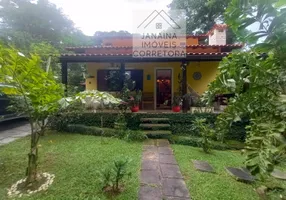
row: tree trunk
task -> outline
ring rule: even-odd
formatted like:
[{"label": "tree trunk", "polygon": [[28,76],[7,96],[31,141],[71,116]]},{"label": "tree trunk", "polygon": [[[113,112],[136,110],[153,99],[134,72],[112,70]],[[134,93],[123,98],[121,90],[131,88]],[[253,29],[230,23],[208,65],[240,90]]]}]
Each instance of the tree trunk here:
[{"label": "tree trunk", "polygon": [[26,173],[27,177],[26,181],[26,185],[29,185],[34,183],[37,179],[37,165],[38,153],[38,149],[37,145],[39,137],[37,134],[37,132],[34,128],[34,127],[33,123],[30,123],[31,127],[31,147],[30,152],[28,155],[28,165]]}]

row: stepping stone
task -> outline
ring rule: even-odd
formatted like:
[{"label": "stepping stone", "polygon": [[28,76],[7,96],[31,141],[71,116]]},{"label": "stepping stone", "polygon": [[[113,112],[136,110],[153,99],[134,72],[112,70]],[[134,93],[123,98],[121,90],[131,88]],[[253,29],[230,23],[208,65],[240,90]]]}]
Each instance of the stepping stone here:
[{"label": "stepping stone", "polygon": [[160,147],[169,147],[170,145],[169,141],[166,139],[157,139],[157,146]]},{"label": "stepping stone", "polygon": [[142,169],[141,174],[140,182],[144,184],[153,184],[160,185],[160,181],[159,172],[156,170],[143,170]]},{"label": "stepping stone", "polygon": [[161,188],[158,186],[154,186],[144,185],[140,187],[139,196],[139,200],[162,200],[162,195]]},{"label": "stepping stone", "polygon": [[183,179],[177,179],[165,178],[167,179],[163,179],[163,195],[165,196],[181,198],[189,198],[189,192]]},{"label": "stepping stone", "polygon": [[186,198],[174,197],[168,197],[166,196],[162,199],[165,200],[190,200],[190,198]]},{"label": "stepping stone", "polygon": [[143,151],[156,152],[157,150],[157,146],[151,145],[143,145]]},{"label": "stepping stone", "polygon": [[158,161],[146,160],[142,160],[141,166],[141,170],[157,170],[159,169],[159,165]]},{"label": "stepping stone", "polygon": [[156,140],[150,139],[148,139],[144,141],[144,145],[156,145]]},{"label": "stepping stone", "polygon": [[167,147],[160,147],[158,148],[159,154],[172,155],[173,155],[173,150],[171,148]]},{"label": "stepping stone", "polygon": [[160,154],[159,157],[160,166],[162,164],[170,164],[177,165],[177,163],[173,155],[168,155]]},{"label": "stepping stone", "polygon": [[278,179],[286,180],[286,173],[277,169],[274,169],[272,173],[271,172],[271,176],[272,176]]},{"label": "stepping stone", "polygon": [[210,173],[214,172],[214,169],[213,168],[208,162],[196,160],[193,160],[194,168],[195,166],[196,170],[204,172],[212,172]]},{"label": "stepping stone", "polygon": [[255,178],[251,175],[243,170],[239,168],[230,167],[226,167],[227,172],[234,177],[235,177],[236,180],[241,181],[253,182]]},{"label": "stepping stone", "polygon": [[159,161],[159,154],[156,150],[155,152],[153,151],[147,151],[149,150],[143,152],[143,154],[142,159],[145,160],[155,161]]},{"label": "stepping stone", "polygon": [[162,164],[160,164],[162,175],[163,178],[174,178],[183,179],[182,174],[181,176],[180,167],[179,169],[178,165]]}]

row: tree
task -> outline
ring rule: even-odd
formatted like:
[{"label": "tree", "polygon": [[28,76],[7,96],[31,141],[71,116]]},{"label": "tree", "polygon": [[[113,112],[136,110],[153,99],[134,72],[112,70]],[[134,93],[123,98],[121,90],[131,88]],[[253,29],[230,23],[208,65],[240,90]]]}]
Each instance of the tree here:
[{"label": "tree", "polygon": [[[286,118],[286,59],[285,55],[286,49],[286,25],[285,20],[286,14],[285,1],[281,0],[274,0],[246,1],[232,0],[226,12],[226,21],[240,38],[244,38],[243,41],[252,46],[251,50],[247,52],[236,52],[224,59],[219,68],[221,73],[211,85],[205,95],[209,101],[213,100],[215,94],[224,93],[234,93],[235,95],[230,101],[224,112],[217,118],[216,127],[221,139],[226,135],[233,122],[239,121],[243,118],[249,118],[250,124],[247,128],[247,132],[246,147],[245,151],[247,156],[245,164],[250,171],[254,174],[259,174],[262,178],[273,170],[275,165],[285,161],[286,144],[285,137],[286,128],[285,124]],[[244,29],[253,24],[259,24],[259,30],[244,36],[240,34]],[[260,39],[261,43],[257,43]]]},{"label": "tree", "polygon": [[131,38],[132,34],[127,31],[120,30],[122,31],[112,31],[108,32],[104,31],[105,32],[99,31],[95,32],[94,36],[92,37],[94,37],[94,41],[96,45],[102,45],[102,39],[104,39],[106,37],[123,37],[130,36]]},{"label": "tree", "polygon": [[[42,68],[46,70],[46,66],[50,63],[50,69],[53,73],[60,81],[60,68],[58,64],[58,57],[60,53],[68,51],[64,50],[66,46],[93,45],[93,38],[85,35],[79,30],[75,28],[73,22],[64,15],[61,10],[47,0],[40,0],[34,3],[30,0],[2,0],[0,3],[0,39],[4,44],[13,46],[15,47],[25,54],[34,53],[32,54],[37,54],[41,57],[42,63]],[[69,68],[69,89],[78,91],[78,88],[82,88],[79,83],[83,81],[82,73],[85,69],[85,64],[73,64]]]},{"label": "tree", "polygon": [[40,137],[43,133],[47,125],[47,119],[50,115],[58,110],[59,103],[57,102],[62,98],[63,92],[63,87],[57,83],[51,74],[45,72],[41,67],[41,61],[39,56],[34,55],[26,56],[15,49],[5,47],[1,44],[0,49],[0,81],[11,86],[11,88],[17,96],[11,96],[13,102],[11,109],[19,113],[25,113],[29,118],[31,129],[31,147],[28,156],[28,162],[26,183],[27,187],[32,187],[38,180],[37,166],[38,152],[38,142]]},{"label": "tree", "polygon": [[[33,42],[45,40],[57,47],[61,46],[61,41],[64,35],[68,34],[74,30],[73,22],[64,15],[61,10],[57,9],[55,5],[50,3],[48,0],[40,0],[34,3],[28,0],[2,0],[0,3],[1,8],[0,11],[0,17],[2,21],[1,29],[9,35],[15,31],[19,32],[23,32],[29,34]],[[13,35],[10,36],[13,37]]]},{"label": "tree", "polygon": [[[225,18],[224,14],[225,10],[231,1],[232,0],[207,0],[209,1],[203,0],[173,0],[169,6],[172,10],[179,9],[183,9],[187,12],[184,20],[186,20],[186,34],[204,34],[208,32],[216,23],[225,23]],[[234,43],[236,41],[236,37],[232,30],[228,28],[227,33],[227,43],[230,44]],[[182,16],[171,16],[179,19],[177,18]]]}]

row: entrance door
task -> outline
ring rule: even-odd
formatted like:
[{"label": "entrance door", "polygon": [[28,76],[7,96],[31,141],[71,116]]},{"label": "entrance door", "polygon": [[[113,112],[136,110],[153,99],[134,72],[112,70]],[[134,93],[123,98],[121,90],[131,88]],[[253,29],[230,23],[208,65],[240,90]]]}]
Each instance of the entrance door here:
[{"label": "entrance door", "polygon": [[172,70],[170,69],[157,69],[156,72],[156,109],[171,109],[172,95]]}]

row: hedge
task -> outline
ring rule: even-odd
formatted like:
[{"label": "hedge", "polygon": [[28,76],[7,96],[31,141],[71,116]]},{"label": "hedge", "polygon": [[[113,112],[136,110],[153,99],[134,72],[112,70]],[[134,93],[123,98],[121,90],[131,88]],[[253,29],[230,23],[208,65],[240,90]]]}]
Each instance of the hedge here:
[{"label": "hedge", "polygon": [[[197,147],[201,147],[201,142],[202,138],[193,136],[173,136],[170,138],[169,139],[172,144],[177,144],[190,146]],[[217,141],[213,141],[211,142],[212,146],[212,149],[221,150],[240,150],[244,148],[244,143],[239,142],[235,141],[226,141],[226,143],[221,143]]]},{"label": "hedge", "polygon": [[[193,125],[193,121],[197,118],[205,118],[207,122],[213,126],[217,116],[217,114],[211,113],[127,113],[126,116],[127,128],[131,130],[140,130],[139,126],[141,122],[140,121],[141,118],[169,118],[171,127],[170,129],[174,135],[195,136],[199,136],[198,132]],[[117,115],[116,113],[86,113],[78,114],[72,113],[74,114],[61,114],[51,119],[51,124],[53,128],[59,131],[67,131],[67,124],[80,124],[88,126],[92,126],[101,127],[101,116],[103,119],[103,124],[102,124],[104,128],[113,128]],[[236,140],[241,141],[245,141],[245,126],[247,125],[247,121],[243,121],[233,125],[226,139]]]},{"label": "hedge", "polygon": [[77,133],[87,135],[102,136],[109,137],[116,136],[118,131],[118,130],[106,128],[100,128],[93,126],[88,126],[80,124],[71,124],[67,125],[66,131],[70,133]]}]

